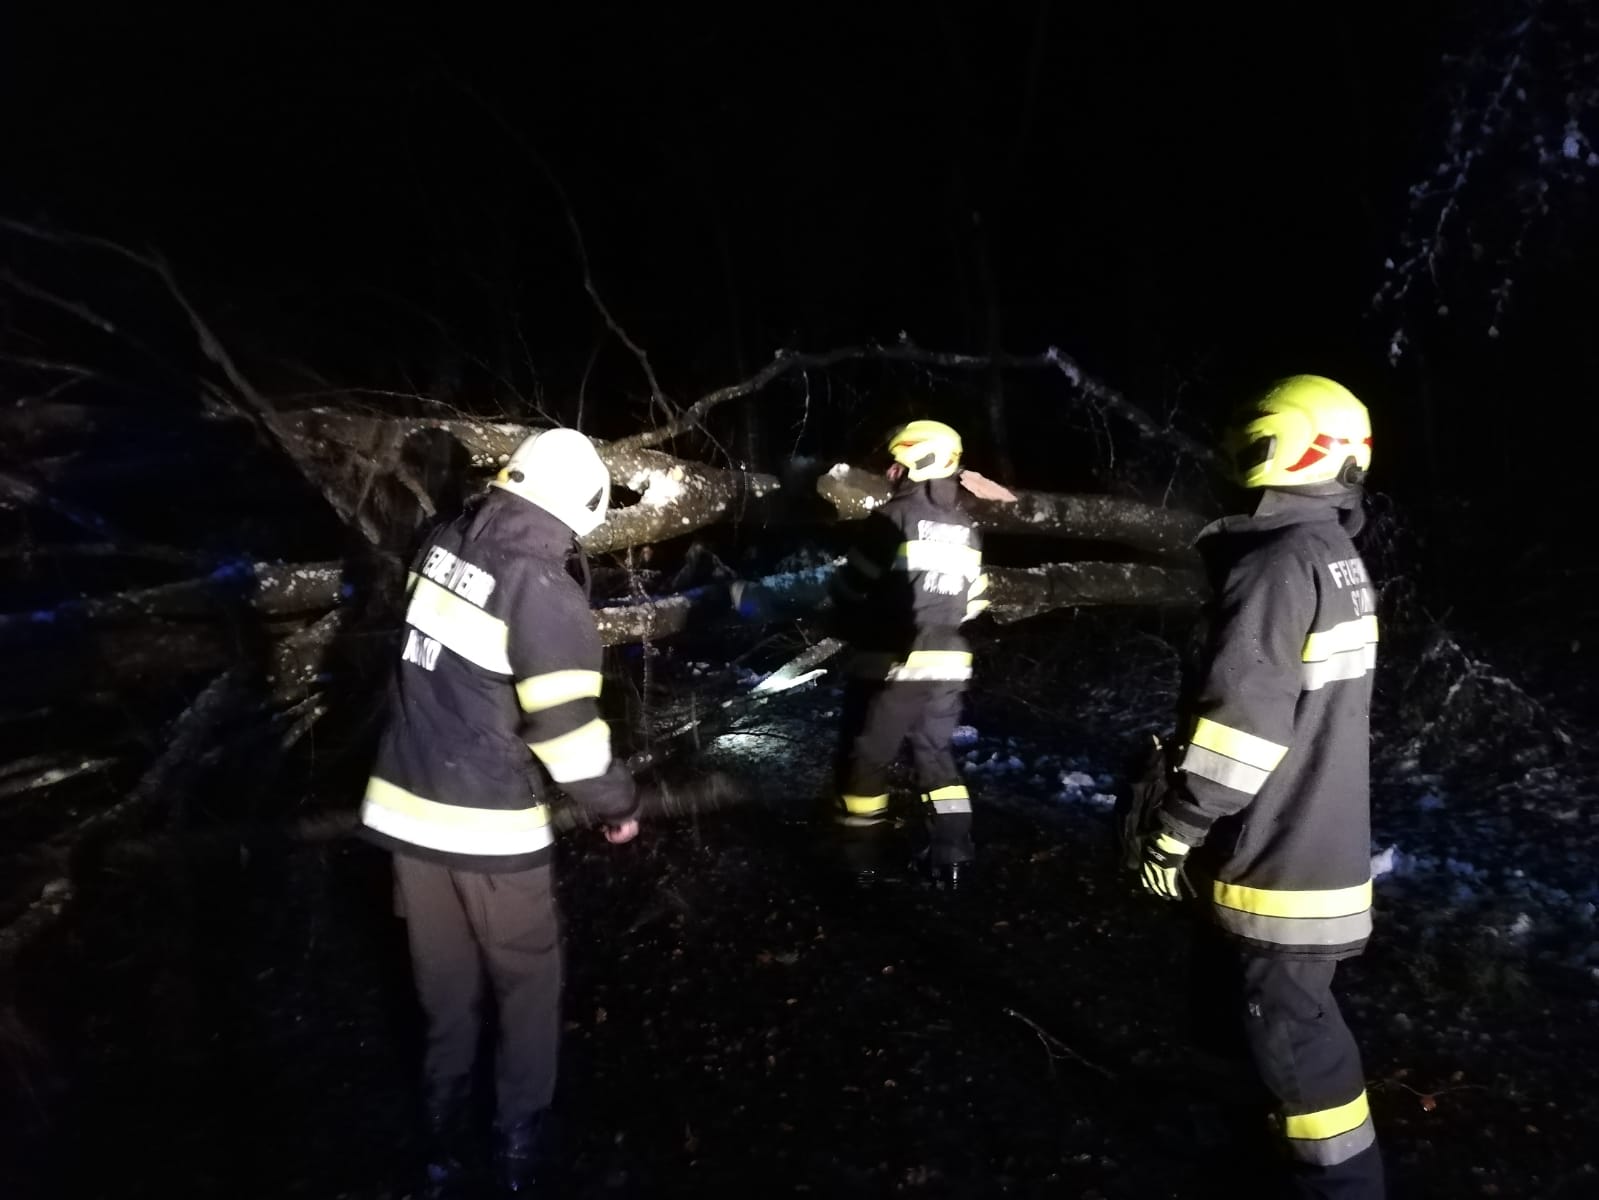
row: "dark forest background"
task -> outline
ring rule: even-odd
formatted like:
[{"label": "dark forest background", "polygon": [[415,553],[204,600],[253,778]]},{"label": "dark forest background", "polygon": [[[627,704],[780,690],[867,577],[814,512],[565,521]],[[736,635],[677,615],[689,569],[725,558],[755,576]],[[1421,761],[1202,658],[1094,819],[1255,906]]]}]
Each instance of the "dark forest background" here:
[{"label": "dark forest background", "polygon": [[[1593,429],[1595,242],[1587,205],[1588,146],[1562,143],[1592,97],[1591,21],[1580,4],[1355,4],[1288,12],[1032,3],[701,8],[620,5],[534,6],[513,15],[445,8],[403,14],[338,6],[160,11],[66,4],[12,10],[3,36],[4,212],[160,251],[265,391],[280,397],[354,386],[428,395],[467,410],[575,415],[581,388],[587,430],[616,436],[648,418],[647,386],[637,364],[589,305],[561,193],[581,228],[596,288],[679,401],[749,374],[776,352],[907,336],[927,347],[1032,352],[1054,343],[1149,410],[1203,436],[1238,397],[1277,374],[1308,369],[1339,377],[1370,402],[1378,423],[1378,486],[1423,509],[1447,501],[1533,515],[1579,474],[1550,466]],[[892,419],[930,408],[966,426],[974,464],[992,456],[992,430],[975,396],[903,373],[869,388],[811,382],[812,419],[802,430],[799,380],[766,397],[737,454],[762,460],[868,450]],[[1053,380],[1013,381],[1005,409],[1021,478],[1037,487],[1109,485],[1103,445]],[[104,260],[79,259],[81,291],[108,287]],[[1394,282],[1412,285],[1385,307],[1373,298]]]}]

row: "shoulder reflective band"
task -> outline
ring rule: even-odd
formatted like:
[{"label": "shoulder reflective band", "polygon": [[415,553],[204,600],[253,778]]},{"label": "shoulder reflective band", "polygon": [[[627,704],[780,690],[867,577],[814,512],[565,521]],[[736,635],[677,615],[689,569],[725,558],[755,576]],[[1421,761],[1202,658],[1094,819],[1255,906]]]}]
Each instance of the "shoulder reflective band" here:
[{"label": "shoulder reflective band", "polygon": [[417,581],[405,618],[408,623],[461,657],[488,671],[509,676],[512,672],[507,653],[508,631],[505,622],[422,576]]},{"label": "shoulder reflective band", "polygon": [[445,804],[423,798],[375,776],[369,780],[360,817],[364,825],[405,843],[448,852],[480,856],[528,854],[548,847],[554,840],[547,806],[540,804],[523,810],[492,810]]},{"label": "shoulder reflective band", "polygon": [[1181,765],[1182,770],[1250,795],[1258,793],[1271,772],[1288,752],[1286,747],[1205,718],[1199,718]]},{"label": "shoulder reflective band", "polygon": [[575,700],[600,697],[602,687],[602,677],[600,671],[572,669],[550,672],[526,678],[517,682],[516,687],[519,702],[524,712],[534,713],[550,709]]},{"label": "shoulder reflective band", "polygon": [[1310,1113],[1285,1116],[1284,1129],[1292,1155],[1301,1161],[1327,1166],[1333,1166],[1346,1161],[1371,1146],[1376,1140],[1366,1092],[1362,1090],[1355,1099],[1339,1106]]},{"label": "shoulder reflective band", "polygon": [[1308,691],[1317,690],[1331,682],[1359,678],[1375,668],[1378,627],[1375,615],[1368,615],[1309,635],[1303,653],[1303,688]]},{"label": "shoulder reflective band", "polygon": [[889,795],[885,793],[876,795],[843,794],[841,800],[847,813],[858,816],[871,816],[885,812],[889,804]]},{"label": "shoulder reflective band", "polygon": [[947,542],[918,540],[902,543],[893,568],[899,571],[916,572],[934,571],[973,578],[980,574],[982,560],[980,551],[974,547]]},{"label": "shoulder reflective band", "polygon": [[910,652],[904,663],[894,666],[888,673],[888,680],[895,682],[943,681],[968,681],[972,675],[972,654],[968,651],[942,651],[920,650]]},{"label": "shoulder reflective band", "polygon": [[418,580],[422,577],[416,572],[412,571],[408,571],[407,576],[406,592],[408,596],[413,592]]},{"label": "shoulder reflective band", "polygon": [[546,741],[528,744],[557,783],[571,783],[595,778],[605,773],[612,761],[609,727],[602,718],[596,718],[577,729]]},{"label": "shoulder reflective band", "polygon": [[1350,888],[1319,890],[1287,890],[1255,888],[1217,880],[1213,885],[1213,910],[1217,923],[1232,934],[1275,945],[1292,946],[1334,946],[1358,943],[1371,935],[1372,886],[1370,880]]},{"label": "shoulder reflective band", "polygon": [[971,809],[968,788],[964,785],[958,784],[935,789],[923,794],[923,801],[931,805],[936,814],[947,814],[970,813]]}]

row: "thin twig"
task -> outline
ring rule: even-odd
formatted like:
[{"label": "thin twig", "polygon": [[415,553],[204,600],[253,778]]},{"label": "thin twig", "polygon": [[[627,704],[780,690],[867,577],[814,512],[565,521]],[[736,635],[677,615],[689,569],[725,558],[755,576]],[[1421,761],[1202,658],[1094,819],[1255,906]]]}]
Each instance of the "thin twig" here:
[{"label": "thin twig", "polygon": [[595,283],[585,240],[568,193],[548,163],[524,134],[474,88],[460,79],[452,78],[452,82],[491,117],[534,165],[559,200],[579,261],[585,290],[596,311],[607,327],[626,347],[638,363],[647,381],[653,403],[669,419],[674,418],[674,409],[663,392],[647,353],[616,319],[602,297]]},{"label": "thin twig", "polygon": [[1054,1062],[1063,1056],[1115,1083],[1117,1077],[1113,1072],[1093,1062],[1045,1030],[1030,1018],[1012,1008],[1007,1007],[1003,1010],[1004,1014],[1020,1021],[1031,1029],[1036,1034],[1048,1053],[1052,1075]]},{"label": "thin twig", "polygon": [[[347,523],[356,525],[373,545],[381,545],[381,533],[371,521],[353,509],[313,466],[291,428],[284,423],[277,411],[244,375],[211,327],[206,323],[179,284],[169,264],[159,256],[137,252],[116,242],[90,235],[56,232],[0,217],[0,229],[52,245],[87,247],[117,256],[153,274],[183,312],[205,358],[220,370],[235,391],[231,395],[214,388],[212,393],[248,418],[272,445],[286,455]],[[106,332],[122,336],[113,324],[83,306],[44,296]],[[7,275],[7,281],[15,288],[20,282]],[[140,345],[129,337],[130,344]]]},{"label": "thin twig", "polygon": [[997,366],[1010,370],[1055,369],[1078,391],[1101,409],[1113,411],[1150,439],[1171,445],[1180,452],[1217,470],[1225,466],[1219,452],[1187,435],[1158,422],[1120,392],[1088,376],[1073,358],[1053,346],[1036,355],[976,354],[927,350],[905,341],[893,346],[872,344],[839,348],[819,353],[784,353],[747,379],[709,392],[684,409],[677,419],[665,425],[618,441],[618,447],[653,447],[700,427],[709,412],[725,402],[754,394],[792,371],[823,370],[844,362],[870,360],[916,364],[962,370],[984,370]]}]

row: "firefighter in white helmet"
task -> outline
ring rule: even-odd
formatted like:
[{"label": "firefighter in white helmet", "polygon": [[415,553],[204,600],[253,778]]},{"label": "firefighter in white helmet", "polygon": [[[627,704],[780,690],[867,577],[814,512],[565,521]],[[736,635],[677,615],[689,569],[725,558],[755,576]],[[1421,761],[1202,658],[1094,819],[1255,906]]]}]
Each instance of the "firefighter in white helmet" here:
[{"label": "firefighter in white helmet", "polygon": [[465,1186],[462,1142],[470,1140],[471,1084],[486,991],[498,1006],[495,1068],[497,1157],[505,1188],[515,1195],[532,1189],[542,1119],[551,1099],[556,1078],[561,961],[551,883],[550,792],[559,787],[598,818],[613,844],[635,837],[637,798],[632,779],[612,754],[610,730],[599,713],[601,646],[584,589],[566,569],[575,541],[605,520],[610,478],[591,442],[577,431],[551,428],[520,444],[480,503],[432,534],[410,573],[404,641],[388,698],[388,718],[361,813],[364,836],[393,851],[398,901],[407,921],[415,981],[428,1024],[424,1068],[429,1144],[424,1196],[452,1196]]}]

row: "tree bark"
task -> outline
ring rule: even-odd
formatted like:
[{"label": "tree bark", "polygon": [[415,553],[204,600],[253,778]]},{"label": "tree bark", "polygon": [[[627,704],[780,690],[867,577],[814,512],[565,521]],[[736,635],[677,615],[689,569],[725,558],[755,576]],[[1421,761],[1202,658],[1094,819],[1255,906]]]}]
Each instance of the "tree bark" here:
[{"label": "tree bark", "polygon": [[[1068,538],[1077,540],[1113,542],[1153,553],[1183,558],[1191,554],[1191,546],[1205,519],[1183,510],[1161,508],[1136,501],[1101,495],[1071,495],[1018,490],[1016,503],[967,500],[980,528],[987,532]],[[841,463],[817,479],[816,490],[834,506],[841,520],[864,519],[889,499],[892,491],[883,476]]]},{"label": "tree bark", "polygon": [[[775,476],[725,469],[678,459],[664,453],[619,442],[595,444],[615,482],[642,496],[637,504],[613,508],[604,524],[583,539],[584,549],[595,553],[666,540],[750,511],[761,500],[781,487]],[[472,468],[480,472],[498,471],[521,441],[536,430],[521,424],[456,419],[373,418],[331,409],[313,409],[287,416],[305,443],[339,447],[352,455],[364,454],[377,428],[393,429],[399,443],[421,432],[436,431],[456,440]]]},{"label": "tree bark", "polygon": [[[596,446],[616,482],[642,494],[639,504],[613,509],[605,524],[584,540],[584,548],[596,553],[680,536],[726,519],[770,512],[761,502],[774,495],[783,486],[776,477],[707,466],[643,448],[628,439]],[[981,528],[995,532],[1114,542],[1158,554],[1184,556],[1205,521],[1195,514],[1110,496],[1064,495],[1023,490],[1014,505],[972,501]],[[479,471],[497,470],[532,429],[523,425],[454,419],[381,419],[317,408],[291,417],[305,438],[358,448],[368,444],[374,423],[397,426],[404,437],[421,430],[438,430],[457,440]],[[816,481],[816,492],[833,505],[841,521],[864,519],[891,495],[883,476],[841,463]]]},{"label": "tree bark", "polygon": [[1196,571],[1133,563],[1076,562],[1048,564],[1030,568],[992,568],[987,571],[990,579],[990,615],[1002,623],[1010,623],[1060,608],[1136,604],[1164,607],[1196,607],[1207,596],[1203,577]]}]

